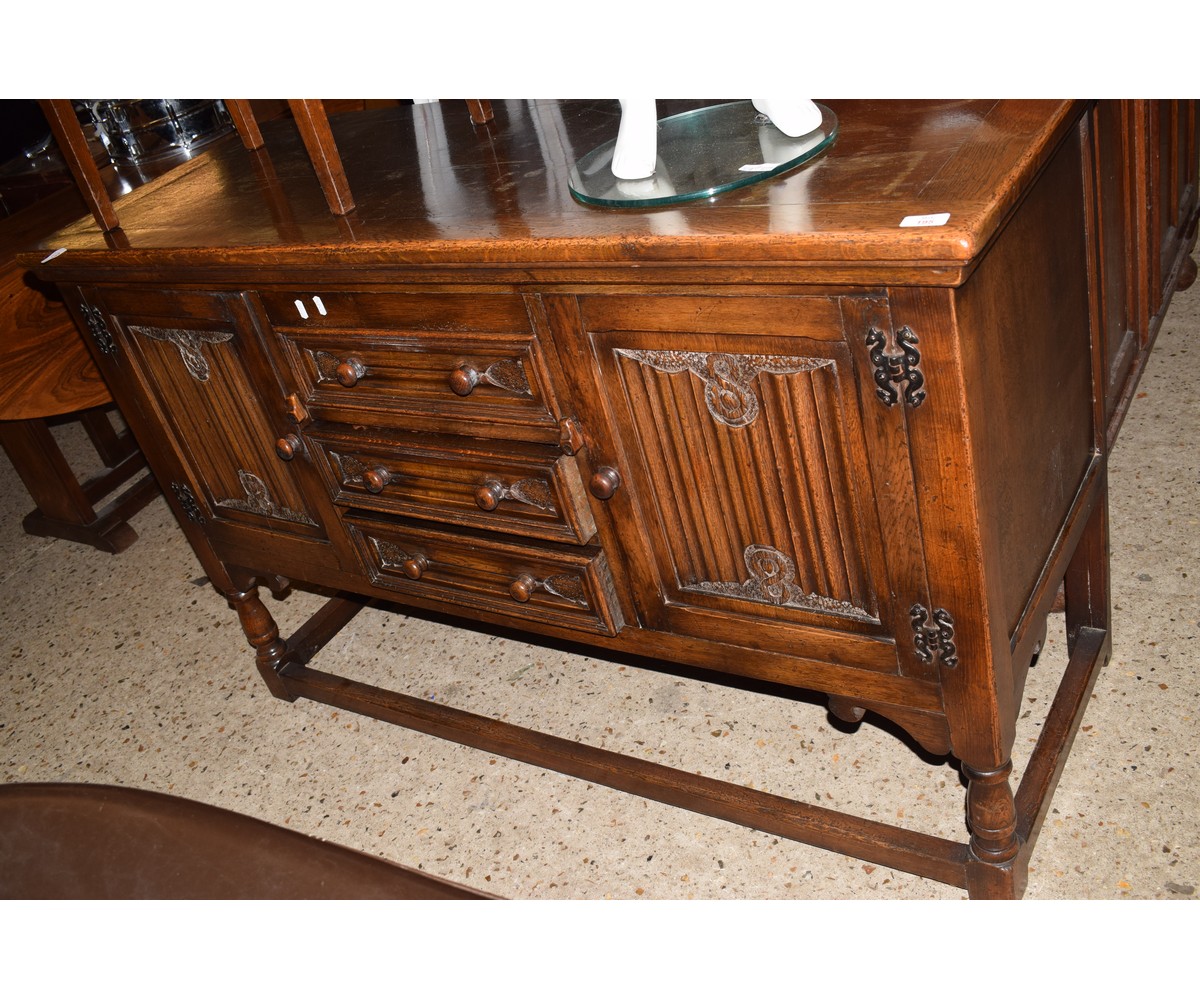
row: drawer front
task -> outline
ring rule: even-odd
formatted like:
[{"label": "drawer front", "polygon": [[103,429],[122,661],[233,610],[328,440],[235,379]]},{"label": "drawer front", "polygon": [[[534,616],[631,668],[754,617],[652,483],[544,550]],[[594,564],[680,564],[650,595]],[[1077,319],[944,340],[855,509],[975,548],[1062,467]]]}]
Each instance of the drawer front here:
[{"label": "drawer front", "polygon": [[344,506],[580,545],[593,539],[596,528],[575,459],[545,446],[509,442],[502,449],[487,441],[406,436],[382,443],[331,430],[308,433],[335,503]]},{"label": "drawer front", "polygon": [[557,437],[557,421],[544,356],[522,299],[513,294],[304,293],[276,292],[259,295],[314,415],[344,422],[374,422],[392,426],[552,441]]},{"label": "drawer front", "polygon": [[576,551],[534,547],[428,529],[394,526],[351,515],[344,519],[373,583],[386,589],[441,601],[468,610],[479,609],[558,626],[613,635],[623,627],[623,620],[603,551],[593,549]]}]

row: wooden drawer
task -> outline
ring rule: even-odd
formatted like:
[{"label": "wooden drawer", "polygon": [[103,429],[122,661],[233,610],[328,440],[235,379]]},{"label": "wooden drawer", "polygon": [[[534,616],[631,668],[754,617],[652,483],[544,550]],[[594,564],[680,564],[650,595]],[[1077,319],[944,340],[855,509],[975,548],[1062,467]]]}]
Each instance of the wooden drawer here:
[{"label": "wooden drawer", "polygon": [[270,292],[259,295],[300,385],[302,396],[316,415],[338,421],[383,423],[392,426],[552,441],[557,437],[557,419],[544,357],[522,299],[513,294],[329,293]]},{"label": "wooden drawer", "polygon": [[338,505],[580,545],[593,539],[596,528],[575,459],[547,446],[507,441],[502,447],[488,440],[401,435],[383,442],[331,429],[306,433],[334,499]]},{"label": "wooden drawer", "polygon": [[624,623],[604,554],[600,549],[566,550],[527,546],[469,535],[388,524],[348,514],[344,521],[374,584],[387,589],[446,602],[462,610],[481,609],[554,625],[616,635]]}]

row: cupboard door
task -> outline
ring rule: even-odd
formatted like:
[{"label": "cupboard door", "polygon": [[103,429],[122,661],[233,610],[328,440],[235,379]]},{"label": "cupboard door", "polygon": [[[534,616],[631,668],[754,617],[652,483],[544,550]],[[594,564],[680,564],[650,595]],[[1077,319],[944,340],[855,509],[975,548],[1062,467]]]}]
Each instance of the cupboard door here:
[{"label": "cupboard door", "polygon": [[[845,340],[839,301],[830,297],[739,299],[662,296],[656,300],[580,299],[577,320],[588,347],[575,363],[576,381],[583,381],[586,362],[596,403],[586,422],[601,457],[611,456],[623,502],[612,508],[615,529],[640,579],[633,581],[648,625],[702,637],[740,641],[803,655],[807,639],[818,645],[817,629],[888,638],[907,626],[912,590],[902,616],[892,604],[862,422],[853,354]],[[856,665],[895,671],[899,664],[892,644],[847,642],[842,646]],[[918,545],[915,539],[898,539],[895,545]]]},{"label": "cupboard door", "polygon": [[313,475],[304,462],[296,462],[298,438],[286,413],[285,393],[273,370],[240,295],[232,294],[121,287],[84,289],[85,308],[97,313],[110,329],[115,351],[128,351],[133,359],[132,367],[161,424],[168,427],[176,453],[194,482],[163,484],[174,491],[192,520],[248,525],[296,535],[325,538],[325,531],[309,497],[319,495],[303,481]]}]

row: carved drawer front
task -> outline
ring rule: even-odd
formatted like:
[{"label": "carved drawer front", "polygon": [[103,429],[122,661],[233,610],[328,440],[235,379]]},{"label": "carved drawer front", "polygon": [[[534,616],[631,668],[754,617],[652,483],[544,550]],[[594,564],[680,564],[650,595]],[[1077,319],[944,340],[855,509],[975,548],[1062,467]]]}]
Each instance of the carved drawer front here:
[{"label": "carved drawer front", "polygon": [[193,483],[167,483],[191,520],[231,521],[320,538],[326,537],[316,509],[310,499],[313,475],[295,463],[281,463],[275,444],[291,427],[283,408],[283,393],[243,301],[237,294],[168,291],[154,288],[108,287],[86,292],[95,313],[103,316],[118,355],[127,352],[138,360],[134,368],[189,471]]},{"label": "carved drawer front", "polygon": [[522,298],[513,294],[333,293],[270,292],[260,296],[315,416],[346,422],[376,422],[397,426],[549,441],[557,438],[557,424],[543,355]]},{"label": "carved drawer front", "polygon": [[330,485],[334,502],[343,506],[569,543],[587,543],[597,531],[575,459],[547,446],[510,441],[502,447],[488,440],[400,435],[383,444],[329,429],[307,434],[321,456],[320,465]]},{"label": "carved drawer front", "polygon": [[345,519],[373,582],[380,587],[471,609],[479,609],[560,626],[615,635],[624,622],[603,552],[595,549],[580,550],[541,548],[428,529],[387,525],[350,515]]}]

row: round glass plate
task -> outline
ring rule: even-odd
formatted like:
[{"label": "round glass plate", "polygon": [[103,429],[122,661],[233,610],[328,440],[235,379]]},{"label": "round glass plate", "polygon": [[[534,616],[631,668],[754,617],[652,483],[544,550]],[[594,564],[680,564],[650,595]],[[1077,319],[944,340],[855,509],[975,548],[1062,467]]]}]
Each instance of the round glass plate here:
[{"label": "round glass plate", "polygon": [[822,122],[816,130],[796,138],[787,136],[754,109],[751,100],[709,106],[658,121],[656,171],[649,179],[625,180],[613,176],[611,164],[616,144],[615,137],[579,159],[570,171],[569,186],[574,197],[586,204],[613,207],[648,207],[670,205],[714,196],[782,174],[818,156],[835,142],[838,124],[835,114],[821,104]]}]

